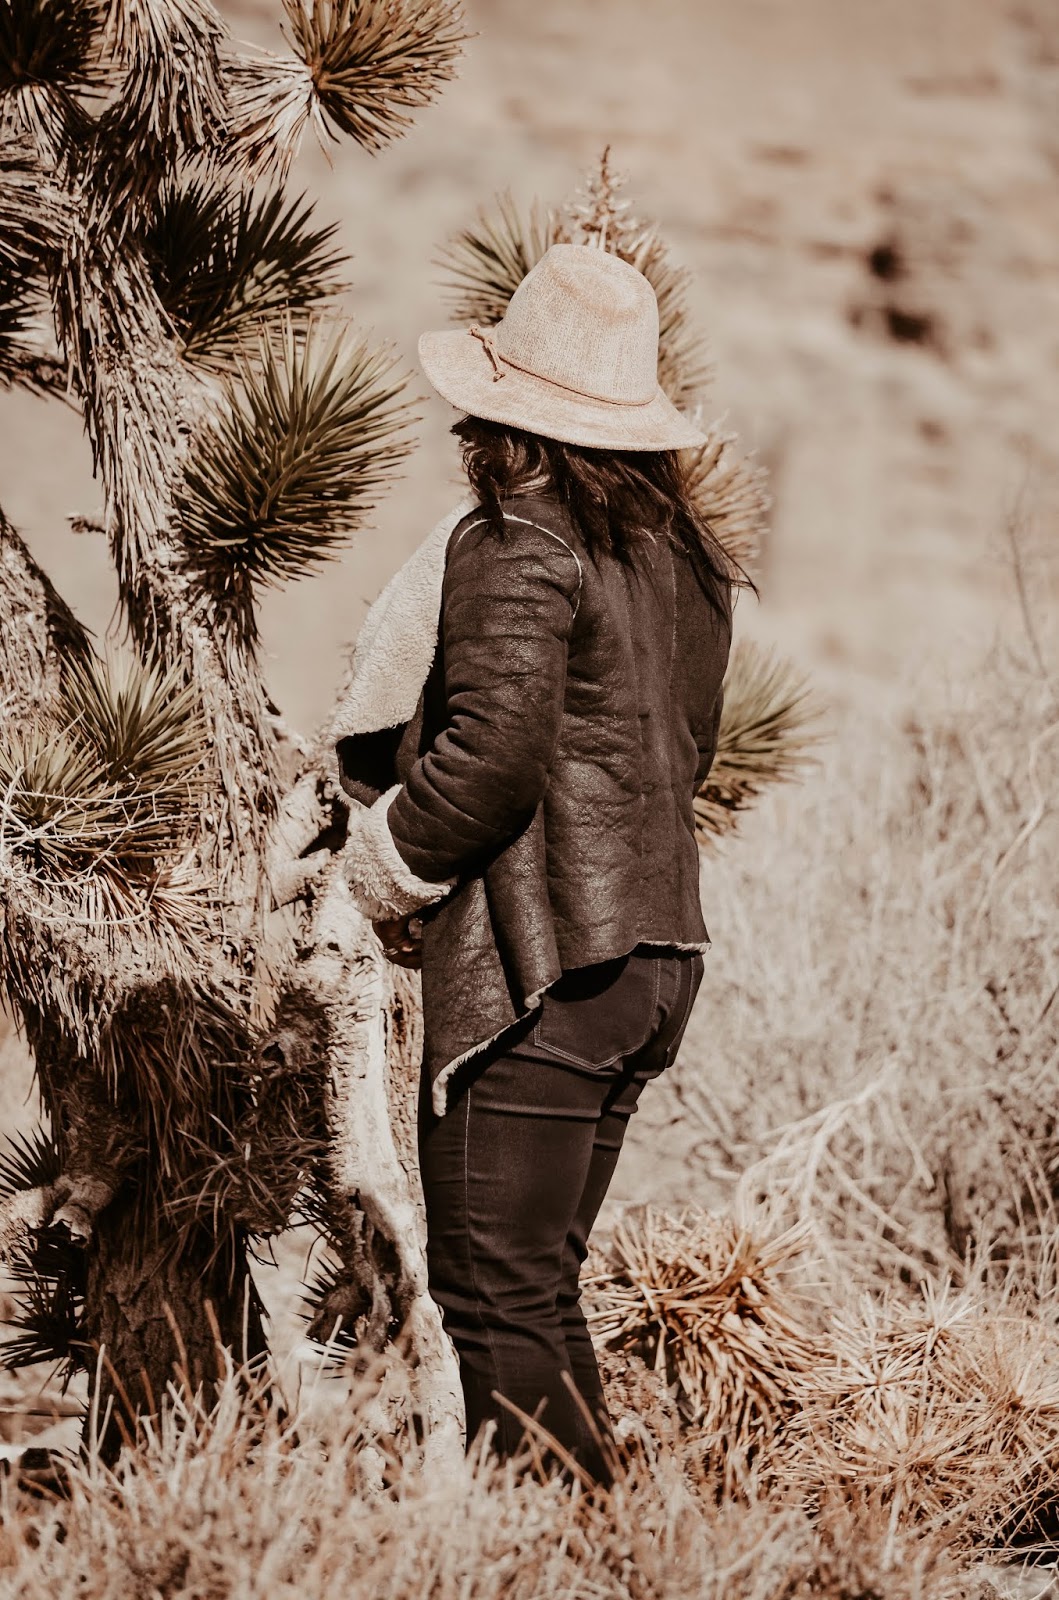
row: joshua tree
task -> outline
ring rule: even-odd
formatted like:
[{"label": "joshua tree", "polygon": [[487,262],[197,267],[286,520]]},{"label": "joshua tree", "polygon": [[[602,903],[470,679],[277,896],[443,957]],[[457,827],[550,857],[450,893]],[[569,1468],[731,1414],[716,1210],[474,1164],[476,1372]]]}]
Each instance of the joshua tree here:
[{"label": "joshua tree", "polygon": [[[362,526],[412,438],[404,375],[357,336],[337,308],[343,262],[309,204],[284,194],[284,176],[305,128],[381,148],[451,75],[464,33],[451,0],[285,0],[287,57],[239,50],[208,0],[8,0],[0,23],[0,381],[64,397],[80,407],[92,446],[124,621],[124,645],[101,653],[0,512],[0,971],[33,1053],[46,1126],[0,1161],[0,1245],[24,1293],[9,1364],[57,1359],[87,1370],[105,1447],[112,1452],[176,1376],[209,1392],[220,1346],[259,1362],[267,1348],[246,1251],[299,1216],[316,1220],[332,1250],[310,1293],[310,1331],[377,1350],[400,1334],[412,1354],[417,1403],[429,1425],[456,1421],[454,1371],[426,1286],[412,1167],[411,1107],[419,1022],[416,976],[390,967],[346,891],[341,856],[346,814],[327,725],[306,740],[288,728],[263,687],[254,608],[261,588],[310,571]],[[653,277],[662,304],[666,385],[685,404],[704,378],[675,273],[655,232],[628,221],[606,165],[574,208],[523,227],[509,203],[455,245],[448,266],[463,287],[458,313],[495,314],[545,243],[562,229],[625,253]],[[703,833],[721,831],[758,785],[799,757],[800,690],[747,656],[736,669],[717,770],[700,804]],[[718,431],[697,464],[699,491],[721,534],[745,556],[765,506],[757,477]]]}]

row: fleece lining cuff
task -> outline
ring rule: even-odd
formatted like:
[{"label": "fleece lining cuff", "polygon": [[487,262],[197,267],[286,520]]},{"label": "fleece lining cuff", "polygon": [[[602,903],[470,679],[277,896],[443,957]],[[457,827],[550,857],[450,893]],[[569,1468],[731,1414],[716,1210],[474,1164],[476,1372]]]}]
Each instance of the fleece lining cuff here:
[{"label": "fleece lining cuff", "polygon": [[438,901],[455,885],[455,878],[439,882],[428,882],[419,878],[404,861],[397,849],[388,825],[388,808],[402,787],[398,784],[388,790],[370,807],[351,805],[347,840],[343,853],[343,866],[353,900],[362,914],[372,920],[397,919]]}]

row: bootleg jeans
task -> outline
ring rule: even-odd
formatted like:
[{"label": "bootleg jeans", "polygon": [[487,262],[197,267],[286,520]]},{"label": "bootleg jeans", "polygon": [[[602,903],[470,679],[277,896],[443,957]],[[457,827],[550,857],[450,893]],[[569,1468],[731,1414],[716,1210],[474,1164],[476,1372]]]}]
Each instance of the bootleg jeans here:
[{"label": "bootleg jeans", "polygon": [[[609,1187],[630,1117],[644,1086],[674,1061],[704,971],[701,952],[639,946],[624,957],[567,971],[544,995],[541,1007],[460,1068],[450,1086],[449,1109],[441,1118],[432,1112],[428,1085],[424,1083],[419,1118],[419,1153],[427,1216],[429,1285],[458,1356],[466,1406],[468,1449],[486,1422],[495,1424],[491,1447],[505,1457],[524,1441],[523,1425],[504,1400],[538,1421],[593,1478],[607,1483],[611,1430],[597,1365],[580,1302],[579,1276],[592,1227]],[[568,1375],[584,1403],[579,1406],[563,1375]]]}]

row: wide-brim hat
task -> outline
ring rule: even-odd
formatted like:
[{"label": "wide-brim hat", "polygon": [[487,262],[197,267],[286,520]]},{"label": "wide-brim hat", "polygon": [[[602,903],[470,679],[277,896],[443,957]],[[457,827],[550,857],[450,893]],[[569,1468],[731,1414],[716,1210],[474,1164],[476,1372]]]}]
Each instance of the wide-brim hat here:
[{"label": "wide-brim hat", "polygon": [[617,450],[671,450],[701,446],[707,437],[674,406],[658,384],[658,308],[654,289],[642,273],[616,256],[594,245],[554,244],[520,283],[501,321],[491,326],[424,333],[417,348],[426,377],[441,396],[468,414],[581,446]]}]

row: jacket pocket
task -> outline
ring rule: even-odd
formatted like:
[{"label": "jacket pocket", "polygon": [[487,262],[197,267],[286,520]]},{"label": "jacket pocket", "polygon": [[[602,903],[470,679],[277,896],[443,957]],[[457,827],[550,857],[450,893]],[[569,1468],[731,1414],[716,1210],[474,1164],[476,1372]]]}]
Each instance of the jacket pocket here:
[{"label": "jacket pocket", "polygon": [[626,956],[614,960],[568,971],[545,992],[532,1036],[534,1045],[563,1062],[588,1070],[606,1070],[644,1047],[657,1029],[660,961]]}]

